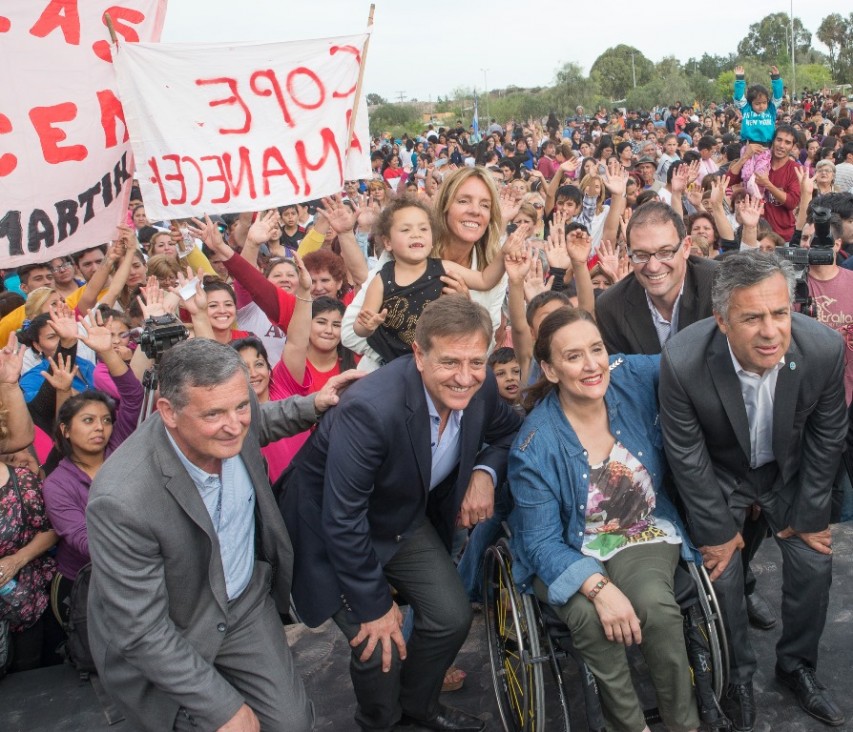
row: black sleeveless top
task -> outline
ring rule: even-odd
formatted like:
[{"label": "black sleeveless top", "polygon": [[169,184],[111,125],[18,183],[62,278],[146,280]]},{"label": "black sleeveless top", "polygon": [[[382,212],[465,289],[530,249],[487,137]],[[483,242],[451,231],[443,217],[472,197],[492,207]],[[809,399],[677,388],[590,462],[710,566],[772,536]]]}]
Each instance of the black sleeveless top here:
[{"label": "black sleeveless top", "polygon": [[441,260],[429,257],[425,273],[411,284],[404,286],[397,285],[395,281],[395,264],[393,260],[386,263],[377,276],[382,279],[384,291],[383,301],[380,310],[387,309],[386,321],[367,338],[368,343],[385,363],[412,352],[416,323],[426,305],[441,296],[444,284],[440,279],[445,273]]}]

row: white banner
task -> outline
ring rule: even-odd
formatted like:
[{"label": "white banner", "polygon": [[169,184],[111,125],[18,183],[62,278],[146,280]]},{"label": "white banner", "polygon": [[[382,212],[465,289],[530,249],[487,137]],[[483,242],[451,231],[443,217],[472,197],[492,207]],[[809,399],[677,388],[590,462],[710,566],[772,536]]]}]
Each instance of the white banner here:
[{"label": "white banner", "polygon": [[340,192],[345,179],[370,177],[368,118],[362,99],[350,145],[346,138],[353,107],[365,35],[281,43],[201,44],[121,44],[115,61],[119,84],[137,164],[138,177],[149,219],[163,219],[210,213],[230,213],[259,210],[304,201]]},{"label": "white banner", "polygon": [[133,41],[160,39],[167,0],[4,0],[0,5],[0,246],[0,268],[14,267],[71,253],[113,239],[116,225],[125,220],[133,166],[122,105],[118,100],[108,31],[102,16],[108,11],[120,41],[129,47]]}]

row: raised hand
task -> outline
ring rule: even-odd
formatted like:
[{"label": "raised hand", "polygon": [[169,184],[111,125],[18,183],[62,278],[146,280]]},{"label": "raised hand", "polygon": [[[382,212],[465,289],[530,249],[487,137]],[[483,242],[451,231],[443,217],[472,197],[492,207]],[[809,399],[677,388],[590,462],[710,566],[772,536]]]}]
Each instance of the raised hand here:
[{"label": "raised hand", "polygon": [[[200,313],[206,314],[208,305],[207,296],[203,284],[205,274],[203,269],[199,268],[198,272],[194,274],[191,267],[187,266],[185,274],[181,272],[177,272],[177,285],[169,289],[169,292],[181,300],[184,308],[189,312],[191,316],[196,316]],[[195,277],[195,291],[190,297],[186,298],[181,294],[182,289],[192,282]]]},{"label": "raised hand", "polygon": [[591,235],[581,229],[577,229],[566,235],[565,245],[568,253],[573,265],[582,264],[585,266],[590,256],[592,245]]},{"label": "raised hand", "polygon": [[373,200],[369,197],[365,197],[365,200],[359,205],[357,219],[357,223],[360,230],[367,231],[371,229],[379,215],[380,209],[378,201]]},{"label": "raised hand", "polygon": [[814,178],[809,175],[809,170],[803,166],[795,166],[795,172],[799,182],[801,194],[801,199],[813,197],[814,191]]},{"label": "raised hand", "polygon": [[50,317],[49,322],[51,326],[66,346],[78,339],[78,331],[77,322],[71,309],[64,301],[54,303],[50,305]]},{"label": "raised hand", "polygon": [[615,283],[617,273],[619,266],[619,256],[617,251],[610,240],[608,239],[601,242],[597,251],[598,261],[601,266]]},{"label": "raised hand", "polygon": [[513,186],[504,186],[501,190],[499,196],[499,202],[502,219],[504,227],[510,223],[518,213],[522,202],[523,196]]},{"label": "raised hand", "polygon": [[296,253],[294,253],[293,258],[297,270],[298,278],[298,289],[297,294],[301,295],[306,298],[309,297],[312,286],[312,281],[311,276],[304,264],[302,258]]},{"label": "raised hand", "polygon": [[256,217],[256,219],[249,228],[247,234],[247,242],[251,242],[257,245],[263,244],[269,241],[275,226],[280,224],[280,217],[277,209],[272,209]]},{"label": "raised hand", "polygon": [[779,70],[777,66],[773,64],[770,68],[770,75],[772,76],[779,75]]},{"label": "raised hand", "polygon": [[530,270],[533,257],[538,259],[538,254],[532,251],[529,244],[526,241],[524,245],[516,255],[505,258],[504,265],[510,282],[518,284],[523,283]]},{"label": "raised hand", "polygon": [[103,321],[103,316],[99,310],[94,310],[92,317],[93,322],[88,323],[82,322],[80,325],[85,333],[80,336],[80,340],[88,346],[99,355],[113,351],[112,342],[112,334],[109,328],[112,318],[109,318],[105,325]]},{"label": "raised hand", "polygon": [[736,209],[742,224],[746,227],[757,227],[764,210],[764,201],[760,198],[747,195],[737,204]]},{"label": "raised hand", "polygon": [[739,65],[734,68],[734,72],[735,74],[740,76],[744,75],[745,71],[744,72],[744,67],[740,65]]},{"label": "raised hand", "polygon": [[559,167],[559,170],[565,173],[572,173],[578,170],[581,164],[581,160],[577,157],[567,158]]},{"label": "raised hand", "polygon": [[731,180],[729,175],[721,176],[714,176],[710,179],[711,185],[711,189],[710,202],[713,208],[717,208],[722,207],[725,195],[725,191],[729,188]]},{"label": "raised hand", "polygon": [[50,366],[50,370],[40,372],[46,381],[58,392],[68,392],[72,390],[73,381],[79,374],[79,366],[73,365],[73,361],[70,357],[66,359],[61,353],[56,355],[56,360],[48,356],[48,361]]},{"label": "raised hand", "polygon": [[168,293],[161,288],[156,277],[152,276],[148,278],[146,287],[142,288],[142,293],[137,299],[139,303],[145,319],[172,313],[177,307],[180,297],[172,293]]},{"label": "raised hand", "polygon": [[529,302],[537,295],[542,292],[550,290],[553,283],[553,277],[549,278],[547,284],[544,280],[544,275],[542,261],[538,254],[531,257],[531,265],[527,276],[524,282],[524,293],[525,301]]},{"label": "raised hand", "polygon": [[385,322],[388,313],[387,309],[383,309],[381,312],[377,313],[366,308],[362,308],[357,317],[357,322],[361,329],[372,334],[379,327]]},{"label": "raised hand", "polygon": [[620,197],[625,195],[627,185],[630,175],[616,158],[610,158],[607,164],[607,170],[601,177],[606,187],[614,197]]},{"label": "raised hand", "polygon": [[194,237],[199,238],[211,249],[215,251],[225,260],[229,259],[234,255],[234,251],[225,241],[218,227],[214,225],[209,216],[205,213],[204,221],[194,218],[192,219],[194,226],[187,227]]},{"label": "raised hand", "polygon": [[504,256],[511,256],[518,252],[531,234],[533,229],[529,223],[523,223],[518,225],[514,232],[505,240],[502,249]]},{"label": "raised hand", "polygon": [[698,210],[702,210],[702,203],[703,193],[701,187],[695,183],[691,183],[688,187],[687,192],[687,200]]},{"label": "raised hand", "polygon": [[330,226],[337,234],[341,234],[352,231],[356,224],[358,218],[359,210],[352,211],[347,205],[343,203],[341,195],[338,194],[331,198],[323,198],[322,200],[326,217]]},{"label": "raised hand", "polygon": [[681,196],[687,187],[690,173],[689,166],[682,164],[677,167],[673,173],[670,185],[673,196]]},{"label": "raised hand", "polygon": [[10,335],[6,346],[0,353],[0,383],[17,384],[22,371],[25,349],[19,346],[16,333],[13,331]]},{"label": "raised hand", "polygon": [[688,183],[692,183],[696,181],[699,175],[700,169],[699,171],[700,162],[699,160],[695,160],[689,164],[688,169]]},{"label": "raised hand", "polygon": [[549,235],[543,247],[549,267],[567,270],[573,265],[566,246],[565,226],[561,224],[550,228]]}]

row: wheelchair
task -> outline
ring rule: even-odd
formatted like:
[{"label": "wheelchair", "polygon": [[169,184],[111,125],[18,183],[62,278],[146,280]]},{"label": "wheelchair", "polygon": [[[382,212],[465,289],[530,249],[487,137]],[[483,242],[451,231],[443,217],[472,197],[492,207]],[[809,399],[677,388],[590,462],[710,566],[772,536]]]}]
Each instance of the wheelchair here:
[{"label": "wheelchair", "polygon": [[[512,578],[512,557],[507,540],[503,538],[487,549],[484,560],[483,607],[492,680],[502,725],[505,732],[571,731],[569,699],[563,676],[563,663],[570,657],[578,667],[586,713],[587,729],[593,732],[604,732],[605,726],[595,678],[572,645],[569,631],[550,606],[539,601],[535,595],[519,592]],[[711,730],[729,730],[729,724],[718,705],[725,688],[729,659],[721,612],[712,585],[704,567],[682,561],[676,573],[675,594],[684,618],[685,637],[701,721]],[[549,671],[558,700],[546,712],[545,695],[545,665]],[[656,708],[643,710],[648,724],[661,721]],[[555,706],[560,719],[546,719]]]}]

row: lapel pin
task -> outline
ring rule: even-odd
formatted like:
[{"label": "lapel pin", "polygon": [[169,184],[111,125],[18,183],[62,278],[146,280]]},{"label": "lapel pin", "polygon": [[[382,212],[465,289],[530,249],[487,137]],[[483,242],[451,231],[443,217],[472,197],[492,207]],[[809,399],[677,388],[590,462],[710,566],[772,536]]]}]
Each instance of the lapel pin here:
[{"label": "lapel pin", "polygon": [[789,364],[789,369],[792,371],[796,370],[796,363],[793,361],[792,360]]}]

